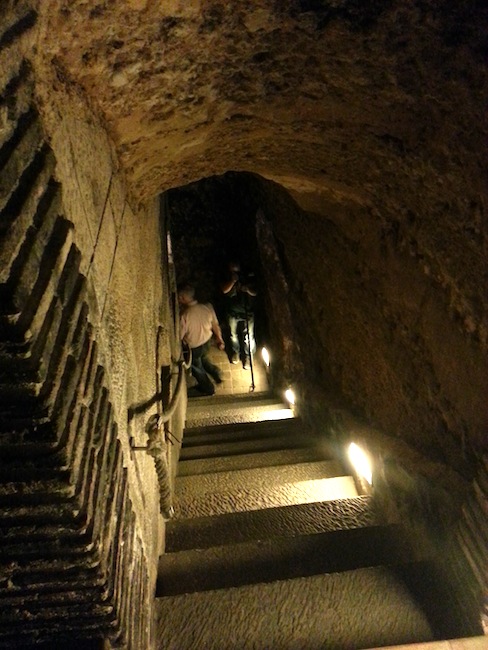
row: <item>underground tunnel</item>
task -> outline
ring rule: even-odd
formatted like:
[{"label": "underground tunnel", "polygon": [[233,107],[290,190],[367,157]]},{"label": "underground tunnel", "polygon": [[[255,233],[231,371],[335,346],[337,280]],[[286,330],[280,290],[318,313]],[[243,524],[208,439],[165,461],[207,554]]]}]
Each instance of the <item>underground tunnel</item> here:
[{"label": "underground tunnel", "polygon": [[[0,18],[0,648],[124,648],[131,649],[326,648],[344,650],[452,642],[464,650],[487,648],[487,433],[486,8],[479,0],[331,1],[180,2],[88,0],[6,0]],[[256,389],[242,367],[216,356],[227,377],[210,398],[188,398],[189,360],[182,352],[177,286],[184,280],[195,284],[201,302],[212,302],[223,322],[218,281],[224,263],[235,256],[256,272],[260,285],[255,342],[270,349],[272,366],[264,368],[256,351]],[[366,482],[346,453],[351,442],[366,450],[373,478]],[[293,386],[297,402],[287,404],[283,390]]]}]

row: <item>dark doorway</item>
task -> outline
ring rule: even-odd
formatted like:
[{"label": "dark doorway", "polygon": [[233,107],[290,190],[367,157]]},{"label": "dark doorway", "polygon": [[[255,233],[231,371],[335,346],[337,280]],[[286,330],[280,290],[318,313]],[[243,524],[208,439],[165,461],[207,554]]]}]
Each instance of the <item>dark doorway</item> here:
[{"label": "dark doorway", "polygon": [[201,302],[211,302],[214,306],[220,321],[224,323],[223,300],[220,285],[229,261],[238,259],[245,274],[251,271],[255,274],[259,291],[256,303],[256,342],[258,346],[266,337],[267,323],[264,296],[263,277],[256,235],[256,214],[259,208],[260,178],[248,173],[229,172],[221,176],[213,176],[167,192],[167,202],[176,276],[179,283],[188,282],[195,286],[197,299]]}]

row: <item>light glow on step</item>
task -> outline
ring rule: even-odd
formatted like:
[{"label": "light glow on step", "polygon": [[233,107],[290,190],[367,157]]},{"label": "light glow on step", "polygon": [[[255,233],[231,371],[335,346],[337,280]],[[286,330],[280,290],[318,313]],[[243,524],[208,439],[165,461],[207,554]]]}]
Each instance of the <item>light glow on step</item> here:
[{"label": "light glow on step", "polygon": [[293,492],[289,494],[290,503],[300,504],[301,503],[327,501],[342,499],[355,498],[358,494],[353,478],[350,476],[341,476],[322,479],[317,479],[305,481],[300,481],[293,484]]},{"label": "light glow on step", "polygon": [[270,363],[270,356],[268,351],[264,346],[261,351],[262,358],[267,368],[268,367],[269,369]]},{"label": "light glow on step", "polygon": [[295,405],[295,396],[294,391],[290,388],[288,388],[285,392],[285,398],[291,406]]},{"label": "light glow on step", "polygon": [[270,410],[262,413],[260,419],[263,420],[275,420],[290,419],[294,417],[293,411],[289,408],[282,408],[278,409]]},{"label": "light glow on step", "polygon": [[363,449],[354,443],[350,443],[348,450],[348,456],[357,474],[368,482],[369,485],[372,485],[372,465],[369,457]]}]

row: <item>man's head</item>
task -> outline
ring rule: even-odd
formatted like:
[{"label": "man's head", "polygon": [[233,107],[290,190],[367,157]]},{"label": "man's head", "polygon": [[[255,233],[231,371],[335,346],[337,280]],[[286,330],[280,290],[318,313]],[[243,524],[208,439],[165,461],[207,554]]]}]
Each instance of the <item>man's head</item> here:
[{"label": "man's head", "polygon": [[228,267],[230,272],[239,274],[241,270],[241,266],[239,262],[235,261],[230,261]]},{"label": "man's head", "polygon": [[178,300],[180,305],[187,305],[194,301],[195,291],[194,287],[188,284],[185,284],[179,288],[178,293]]}]

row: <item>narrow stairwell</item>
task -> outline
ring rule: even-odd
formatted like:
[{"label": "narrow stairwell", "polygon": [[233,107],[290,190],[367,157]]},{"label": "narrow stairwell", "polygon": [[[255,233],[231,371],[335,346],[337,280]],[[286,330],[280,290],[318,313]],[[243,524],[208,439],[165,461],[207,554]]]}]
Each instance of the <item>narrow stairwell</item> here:
[{"label": "narrow stairwell", "polygon": [[217,396],[190,401],[175,490],[175,518],[167,524],[166,549],[160,560],[157,589],[157,626],[158,646],[161,650],[212,649],[312,649],[351,650],[428,641],[460,636],[447,594],[441,593],[434,578],[429,580],[429,558],[419,557],[401,524],[385,524],[375,509],[373,497],[358,493],[353,477],[348,475],[326,440],[312,431],[281,402],[268,393],[239,396]]}]

